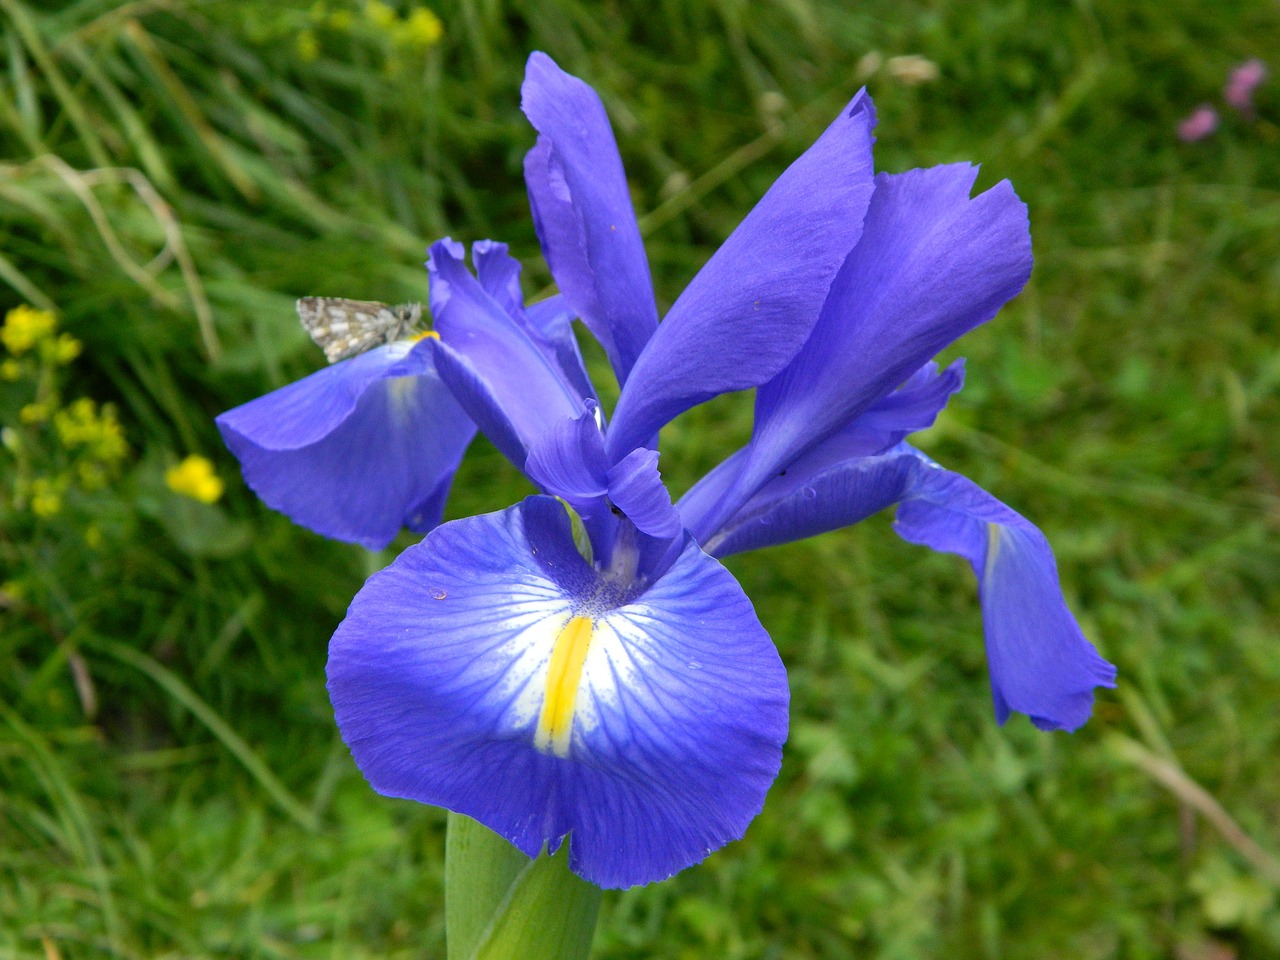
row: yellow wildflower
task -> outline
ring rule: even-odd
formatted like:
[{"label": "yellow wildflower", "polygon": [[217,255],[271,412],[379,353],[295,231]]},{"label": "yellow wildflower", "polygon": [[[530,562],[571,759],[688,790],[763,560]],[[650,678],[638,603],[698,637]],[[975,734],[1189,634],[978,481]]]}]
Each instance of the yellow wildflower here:
[{"label": "yellow wildflower", "polygon": [[35,477],[30,486],[30,505],[33,513],[39,517],[50,517],[57,514],[62,509],[62,496],[56,485],[46,477]]},{"label": "yellow wildflower", "polygon": [[93,453],[99,459],[110,464],[124,459],[128,452],[128,446],[124,437],[123,429],[117,418],[113,406],[103,406],[98,423],[98,431],[93,444]]},{"label": "yellow wildflower", "polygon": [[403,45],[425,49],[437,43],[443,35],[444,30],[442,22],[434,12],[425,8],[417,8],[396,28],[395,35],[397,42]]},{"label": "yellow wildflower", "polygon": [[351,11],[343,9],[339,9],[334,11],[328,15],[327,24],[332,30],[340,32],[347,32],[351,30],[353,23]]},{"label": "yellow wildflower", "polygon": [[42,346],[43,355],[58,365],[68,364],[79,356],[83,349],[83,343],[69,334],[63,333],[54,340],[48,342]]},{"label": "yellow wildflower", "polygon": [[58,411],[53,417],[55,429],[63,446],[69,449],[78,446],[85,446],[97,460],[110,464],[123,459],[128,450],[122,428],[111,405],[104,406],[99,410],[93,400],[86,398],[79,398],[63,410]]},{"label": "yellow wildflower", "polygon": [[364,13],[366,18],[379,28],[384,30],[392,28],[398,21],[395,11],[387,4],[381,0],[370,0],[365,4]]},{"label": "yellow wildflower", "polygon": [[50,336],[56,327],[56,320],[52,313],[25,305],[18,305],[7,312],[3,326],[0,326],[0,340],[9,352],[16,355],[26,352]]},{"label": "yellow wildflower", "polygon": [[220,498],[224,489],[223,481],[214,473],[213,464],[207,458],[197,455],[189,455],[182,462],[166,471],[165,480],[168,487],[175,492],[207,504],[212,504]]},{"label": "yellow wildflower", "polygon": [[320,45],[314,32],[310,30],[304,30],[298,34],[296,41],[296,47],[299,58],[305,62],[313,62],[318,59],[320,52]]},{"label": "yellow wildflower", "polygon": [[22,375],[22,366],[17,360],[11,359],[7,359],[0,363],[0,379],[11,382],[19,380]]},{"label": "yellow wildflower", "polygon": [[96,406],[90,398],[79,398],[67,407],[54,414],[54,425],[60,440],[64,447],[69,447],[91,443],[97,436],[99,427]]},{"label": "yellow wildflower", "polygon": [[28,424],[40,423],[48,420],[51,412],[47,404],[36,402],[28,404],[21,408],[19,415],[21,422]]}]

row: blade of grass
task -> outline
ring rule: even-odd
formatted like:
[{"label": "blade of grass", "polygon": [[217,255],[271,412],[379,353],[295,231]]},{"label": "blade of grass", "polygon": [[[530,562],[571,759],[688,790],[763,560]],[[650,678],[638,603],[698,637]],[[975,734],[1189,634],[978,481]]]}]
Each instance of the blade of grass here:
[{"label": "blade of grass", "polygon": [[223,139],[207,120],[196,99],[165,60],[152,37],[137,19],[125,21],[123,31],[169,95],[172,101],[196,138],[239,193],[252,203],[261,199],[258,186],[239,164],[234,162]]},{"label": "blade of grass", "polygon": [[1108,736],[1106,743],[1114,755],[1139,769],[1205,817],[1228,843],[1270,883],[1280,888],[1280,860],[1264,849],[1247,833],[1212,794],[1189,776],[1174,760],[1161,757],[1136,741],[1121,734],[1113,733]]},{"label": "blade of grass", "polygon": [[225,720],[179,678],[152,658],[119,643],[108,640],[98,640],[94,647],[135,668],[150,678],[177,702],[196,717],[244,767],[263,789],[292,820],[309,832],[318,832],[319,824],[314,814],[291,793],[250,747]]},{"label": "blade of grass", "polygon": [[27,759],[62,821],[65,839],[72,844],[67,850],[84,864],[97,894],[109,944],[114,952],[120,952],[120,921],[110,884],[110,877],[103,860],[96,832],[88,812],[58,762],[56,755],[41,735],[26,723],[12,708],[0,701],[0,715],[29,750]]},{"label": "blade of grass", "polygon": [[0,116],[17,134],[32,154],[46,153],[48,149],[37,128],[39,115],[35,91],[22,49],[21,42],[14,32],[5,32],[5,39],[14,94],[12,101],[5,95],[0,95]]},{"label": "blade of grass", "polygon": [[0,8],[8,14],[23,42],[42,71],[72,126],[80,138],[92,162],[98,166],[109,166],[110,157],[84,111],[82,100],[71,88],[45,44],[38,27],[18,0],[0,0]]},{"label": "blade of grass", "polygon": [[167,192],[177,191],[177,183],[160,146],[135,107],[113,81],[106,74],[99,63],[105,52],[101,49],[91,52],[73,36],[64,46],[68,55],[115,114],[126,137],[132,145],[138,161],[147,177],[161,189]]},{"label": "blade of grass", "polygon": [[0,277],[22,296],[26,302],[41,309],[57,313],[57,307],[54,301],[33,283],[4,255],[0,253]]}]

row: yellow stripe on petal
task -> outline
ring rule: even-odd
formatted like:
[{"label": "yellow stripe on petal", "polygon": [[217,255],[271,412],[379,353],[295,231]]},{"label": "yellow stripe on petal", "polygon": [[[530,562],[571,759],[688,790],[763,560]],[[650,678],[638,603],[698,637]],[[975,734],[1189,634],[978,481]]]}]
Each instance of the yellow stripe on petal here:
[{"label": "yellow stripe on petal", "polygon": [[579,685],[584,664],[592,639],[594,627],[593,621],[586,617],[572,617],[561,630],[554,644],[547,675],[546,689],[534,742],[535,748],[562,758],[568,756]]},{"label": "yellow stripe on petal", "polygon": [[987,552],[984,567],[984,578],[991,575],[1001,546],[1001,536],[1003,528],[999,524],[992,522],[987,522],[988,539]]}]

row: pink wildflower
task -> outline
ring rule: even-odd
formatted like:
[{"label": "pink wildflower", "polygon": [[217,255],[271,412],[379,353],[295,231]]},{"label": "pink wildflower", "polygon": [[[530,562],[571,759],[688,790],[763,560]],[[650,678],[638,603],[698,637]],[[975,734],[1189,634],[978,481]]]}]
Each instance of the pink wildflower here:
[{"label": "pink wildflower", "polygon": [[1242,113],[1252,117],[1253,111],[1253,93],[1266,77],[1268,72],[1265,64],[1261,60],[1254,58],[1240,65],[1231,72],[1224,90],[1224,98],[1227,103]]},{"label": "pink wildflower", "polygon": [[1192,114],[1182,121],[1177,128],[1178,138],[1184,142],[1194,142],[1205,138],[1214,133],[1217,128],[1219,118],[1216,110],[1208,104],[1202,104],[1195,109]]}]

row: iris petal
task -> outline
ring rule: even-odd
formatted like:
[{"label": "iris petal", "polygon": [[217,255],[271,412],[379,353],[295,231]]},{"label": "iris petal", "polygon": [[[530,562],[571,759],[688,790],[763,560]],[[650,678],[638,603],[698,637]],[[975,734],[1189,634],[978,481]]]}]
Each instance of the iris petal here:
[{"label": "iris petal", "polygon": [[571,305],[606,350],[620,382],[625,382],[637,357],[657,326],[657,314],[647,260],[611,126],[598,96],[586,83],[562,71],[546,54],[535,52],[529,58],[522,93],[522,108],[541,136],[525,160],[525,177],[537,232],[551,273]]},{"label": "iris petal", "polygon": [[482,380],[526,448],[549,426],[563,418],[575,418],[584,410],[584,399],[559,367],[552,353],[542,348],[532,327],[503,307],[510,293],[499,285],[501,300],[492,296],[464,264],[462,245],[445,239],[431,246],[429,266],[431,307],[435,326],[445,344],[464,357]]},{"label": "iris petal", "polygon": [[1005,180],[973,199],[968,196],[978,170],[965,163],[878,177],[862,237],[836,275],[812,336],[786,370],[757,394],[752,476],[761,480],[837,430],[893,388],[954,340],[989,319],[1027,283],[1032,263],[1026,208]]},{"label": "iris petal", "polygon": [[473,252],[479,276],[473,276],[463,261],[464,248],[447,238],[431,246],[429,263],[431,308],[440,340],[432,344],[436,367],[456,398],[484,433],[521,470],[531,450],[548,430],[566,420],[576,420],[593,400],[583,391],[592,389],[575,346],[570,346],[572,332],[567,316],[554,304],[527,312],[522,306],[518,282],[519,268],[504,245],[486,241],[476,244]]},{"label": "iris petal", "polygon": [[979,582],[987,654],[997,722],[1004,723],[1012,710],[1028,715],[1037,728],[1075,730],[1089,720],[1096,687],[1115,687],[1116,670],[1085,638],[1063,599],[1052,550],[1041,530],[963,476],[943,470],[930,461],[916,472],[910,494],[898,511],[895,528],[905,540],[961,555],[970,561]]},{"label": "iris petal", "polygon": [[774,478],[767,484],[713,536],[705,541],[704,548],[714,556],[723,557],[739,552],[792,542],[857,523],[904,498],[916,467],[914,458],[892,453],[875,457],[858,457],[833,464],[817,462],[810,468],[802,462],[788,468],[785,475]]},{"label": "iris petal", "polygon": [[[679,511],[686,527],[717,556],[808,536],[857,522],[893,502],[871,495],[867,507],[837,507],[837,515],[828,520],[821,517],[824,503],[847,504],[847,495],[823,493],[816,504],[800,503],[802,515],[815,508],[812,528],[797,526],[795,537],[788,534],[792,526],[771,515],[778,503],[835,467],[857,458],[873,457],[895,446],[909,434],[931,426],[952,395],[964,385],[964,360],[958,359],[941,372],[933,360],[923,366],[898,389],[884,397],[766,483],[725,524],[724,529],[734,528],[732,549],[707,526],[735,490],[739,490],[738,475],[747,461],[748,448],[738,451],[707,474],[680,500]],[[875,480],[863,475],[857,482],[875,488]],[[850,477],[832,477],[830,483],[853,483]]]},{"label": "iris petal", "polygon": [[548,428],[533,447],[524,465],[524,471],[543,491],[562,498],[581,511],[585,510],[588,502],[606,496],[608,486],[608,464],[604,454],[603,439],[595,419],[595,404],[589,403],[590,409],[575,420],[562,420]]},{"label": "iris petal", "polygon": [[310,376],[220,415],[216,421],[225,443],[238,458],[247,484],[270,506],[318,534],[376,549],[386,546],[404,525],[421,532],[438,524],[450,482],[476,427],[450,395],[432,366],[428,342],[411,347],[404,342],[388,345],[323,369]]},{"label": "iris petal", "polygon": [[635,450],[609,470],[609,495],[614,504],[625,513],[640,531],[653,537],[669,540],[678,537],[682,528],[680,517],[671,502],[670,495],[662,481],[658,468],[658,452],[646,449]]},{"label": "iris petal", "polygon": [[856,458],[837,464],[801,461],[767,486],[706,546],[716,556],[797,540],[855,523],[895,503],[900,503],[895,528],[905,540],[946,552],[958,553],[970,561],[978,577],[987,652],[997,721],[1004,723],[1011,710],[1023,713],[1039,728],[1075,730],[1090,717],[1096,686],[1114,686],[1115,668],[1099,656],[1079,628],[1062,595],[1052,551],[1045,537],[1034,525],[964,477],[945,470],[905,444],[882,456]]},{"label": "iris petal", "polygon": [[874,109],[865,92],[860,92],[820,138],[781,175],[683,292],[645,348],[619,398],[609,439],[609,450],[613,460],[648,442],[661,426],[686,409],[725,392],[753,387],[770,379],[792,359],[811,332],[832,277],[859,238],[872,193],[871,129],[874,125]]},{"label": "iris petal", "polygon": [[523,464],[528,454],[524,439],[508,415],[503,399],[497,395],[486,378],[479,373],[466,356],[439,340],[432,338],[427,342],[436,370],[456,401],[495,447],[514,464]]},{"label": "iris petal", "polygon": [[479,284],[529,336],[563,377],[569,382],[580,397],[594,397],[596,392],[588,377],[572,327],[574,312],[561,294],[525,307],[519,281],[521,266],[509,253],[507,244],[482,239],[471,246]]},{"label": "iris petal", "polygon": [[567,514],[553,499],[536,496],[509,510],[445,524],[366,583],[330,645],[329,688],[342,734],[369,783],[381,793],[443,806],[480,820],[531,856],[569,836],[571,869],[600,886],[619,887],[661,880],[743,834],[779,768],[788,700],[784,668],[744,594],[727,571],[689,542],[667,574],[650,585],[620,584],[601,578],[574,549]]}]

